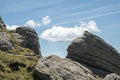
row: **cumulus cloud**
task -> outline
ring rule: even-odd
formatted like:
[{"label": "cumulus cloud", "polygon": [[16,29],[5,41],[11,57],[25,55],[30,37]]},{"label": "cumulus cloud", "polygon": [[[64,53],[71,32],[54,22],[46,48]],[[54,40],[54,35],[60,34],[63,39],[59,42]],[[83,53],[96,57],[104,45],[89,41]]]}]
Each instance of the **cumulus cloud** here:
[{"label": "cumulus cloud", "polygon": [[17,25],[6,25],[6,28],[9,30],[14,30],[18,27],[21,27]]},{"label": "cumulus cloud", "polygon": [[59,26],[54,26],[50,29],[48,29],[44,31],[43,32],[40,36],[41,38],[51,41],[71,41],[77,37],[81,37],[83,35],[84,31],[95,32],[99,32],[100,31],[97,26],[95,22],[92,20],[88,22],[81,22],[79,26],[72,27],[70,28]]},{"label": "cumulus cloud", "polygon": [[42,25],[47,25],[52,22],[51,21],[51,20],[49,16],[46,16],[42,18],[42,22],[40,23],[35,22],[33,19],[29,20],[25,23],[25,26],[32,27],[38,27]]},{"label": "cumulus cloud", "polygon": [[[24,25],[24,26],[29,27],[36,28],[34,27],[39,27],[43,25],[47,25],[52,22],[51,21],[51,20],[49,16],[44,16],[46,17],[42,18],[42,22],[38,23],[36,22],[32,19],[31,19],[27,21],[26,22]],[[6,28],[9,30],[14,30],[18,27],[21,27],[17,25],[6,25]]]},{"label": "cumulus cloud", "polygon": [[45,16],[42,20],[44,25],[49,25],[47,24],[51,23],[51,20],[49,16]]},{"label": "cumulus cloud", "polygon": [[25,24],[25,26],[32,27],[41,26],[41,24],[37,23],[33,20],[28,20]]}]

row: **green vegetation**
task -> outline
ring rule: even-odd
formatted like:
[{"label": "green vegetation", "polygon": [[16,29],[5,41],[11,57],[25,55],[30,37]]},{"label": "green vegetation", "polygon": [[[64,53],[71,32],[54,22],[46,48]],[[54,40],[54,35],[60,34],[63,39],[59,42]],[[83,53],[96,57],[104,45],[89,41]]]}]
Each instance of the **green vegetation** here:
[{"label": "green vegetation", "polygon": [[16,55],[12,55],[6,52],[0,52],[0,80],[4,80],[2,79],[9,80],[34,80],[32,78],[32,74],[33,68],[38,58],[36,56],[32,56],[28,58],[26,57],[28,56]]},{"label": "green vegetation", "polygon": [[14,43],[15,49],[7,51],[0,51],[0,80],[33,80],[33,76],[32,75],[34,67],[39,57],[40,56],[35,55],[35,53],[31,50],[28,48],[24,48],[19,45],[12,35],[12,31],[10,32],[6,32],[11,36]]},{"label": "green vegetation", "polygon": [[8,53],[13,54],[23,55],[26,56],[31,55],[35,55],[33,51],[27,48],[24,48],[18,45],[15,45],[15,49],[7,51]]}]

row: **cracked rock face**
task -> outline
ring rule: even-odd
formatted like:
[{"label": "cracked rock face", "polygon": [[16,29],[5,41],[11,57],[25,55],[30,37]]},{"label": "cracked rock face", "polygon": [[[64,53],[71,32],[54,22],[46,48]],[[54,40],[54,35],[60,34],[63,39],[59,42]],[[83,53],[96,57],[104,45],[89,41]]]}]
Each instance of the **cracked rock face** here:
[{"label": "cracked rock face", "polygon": [[111,46],[102,39],[101,38],[86,31],[83,36],[83,37],[78,38],[72,41],[72,42],[69,46],[67,50],[68,52],[67,58],[71,59],[85,65],[85,66],[89,68],[95,73],[101,76],[103,75],[103,76],[110,73],[116,73],[120,75],[120,54]]},{"label": "cracked rock face", "polygon": [[96,78],[95,78],[90,70],[78,63],[69,59],[63,59],[59,57],[55,56],[51,56],[44,58],[45,57],[41,58],[40,58],[35,67],[34,75],[36,79],[34,80],[96,80]]}]

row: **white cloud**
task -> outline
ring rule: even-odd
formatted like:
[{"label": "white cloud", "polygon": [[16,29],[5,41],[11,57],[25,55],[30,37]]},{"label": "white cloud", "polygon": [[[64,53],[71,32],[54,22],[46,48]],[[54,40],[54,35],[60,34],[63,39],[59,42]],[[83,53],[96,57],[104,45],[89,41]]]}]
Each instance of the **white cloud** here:
[{"label": "white cloud", "polygon": [[19,27],[21,26],[15,25],[13,25],[9,26],[11,25],[6,25],[6,28],[9,30],[14,30]]},{"label": "white cloud", "polygon": [[51,20],[49,16],[44,16],[46,17],[42,18],[42,22],[40,23],[35,22],[33,19],[29,20],[25,23],[25,26],[32,27],[37,27],[43,25],[47,25],[52,22],[51,21]]},{"label": "white cloud", "polygon": [[85,28],[85,26],[88,30],[86,31],[93,32],[99,32],[100,31],[97,26],[95,22],[92,20],[91,21],[87,22],[89,23],[83,22],[82,21],[80,27]]},{"label": "white cloud", "polygon": [[[51,20],[49,16],[45,16],[42,20],[42,22],[40,23],[35,22],[33,19],[31,19],[27,21],[26,22],[24,25],[24,26],[29,27],[35,28],[36,27],[40,27],[42,25],[47,25],[52,22],[51,21]],[[9,30],[14,30],[18,27],[21,27],[17,25],[6,25],[6,28]]]},{"label": "white cloud", "polygon": [[84,31],[95,32],[99,32],[100,31],[97,26],[95,22],[91,20],[92,21],[87,22],[89,23],[85,22],[81,22],[79,26],[71,27],[73,28],[68,28],[60,26],[54,26],[50,29],[45,30],[40,36],[41,38],[51,41],[71,41],[76,38],[79,37],[81,37],[83,35]]},{"label": "white cloud", "polygon": [[44,25],[49,25],[47,24],[51,23],[51,20],[49,16],[45,16],[42,20]]},{"label": "white cloud", "polygon": [[25,24],[25,26],[32,27],[41,26],[41,24],[37,23],[33,20],[28,20]]}]

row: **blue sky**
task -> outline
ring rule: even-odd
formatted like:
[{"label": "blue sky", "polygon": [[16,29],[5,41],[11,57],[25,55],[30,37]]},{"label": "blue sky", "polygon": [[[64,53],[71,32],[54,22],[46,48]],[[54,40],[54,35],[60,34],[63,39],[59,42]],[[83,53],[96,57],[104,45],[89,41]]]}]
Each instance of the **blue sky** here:
[{"label": "blue sky", "polygon": [[43,56],[47,56],[53,54],[58,55],[62,57],[65,57],[67,54],[67,48],[71,41],[77,37],[81,37],[84,31],[87,30],[101,37],[107,42],[114,47],[120,52],[120,4],[120,0],[0,0],[0,14],[4,20],[4,21],[7,25],[9,29],[14,29],[19,26],[26,26],[34,28],[37,32],[40,38],[41,51]]}]

